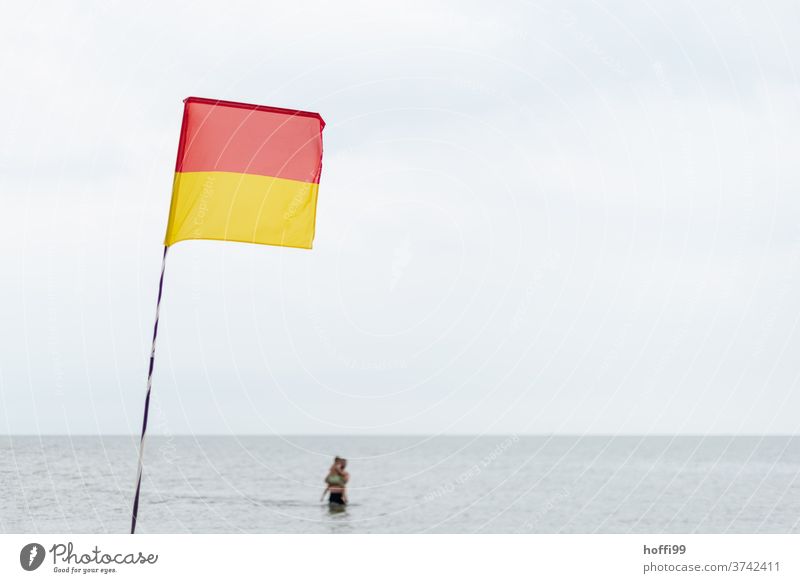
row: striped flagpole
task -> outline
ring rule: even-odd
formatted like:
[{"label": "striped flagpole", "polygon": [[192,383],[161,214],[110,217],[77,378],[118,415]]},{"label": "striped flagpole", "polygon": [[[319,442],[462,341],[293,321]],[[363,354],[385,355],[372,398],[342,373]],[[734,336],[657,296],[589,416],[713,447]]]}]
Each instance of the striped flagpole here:
[{"label": "striped flagpole", "polygon": [[141,434],[139,448],[138,465],[135,494],[132,511],[131,528],[131,534],[135,533],[138,511],[143,469],[143,459],[146,431],[148,419],[152,382],[157,334],[158,330],[159,316],[168,246],[164,245],[161,272],[159,283],[155,317],[147,382],[147,386]]}]

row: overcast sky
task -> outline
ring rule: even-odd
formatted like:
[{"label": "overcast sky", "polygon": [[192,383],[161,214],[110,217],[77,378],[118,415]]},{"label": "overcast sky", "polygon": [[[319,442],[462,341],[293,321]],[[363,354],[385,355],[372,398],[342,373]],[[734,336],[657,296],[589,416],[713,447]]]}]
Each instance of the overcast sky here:
[{"label": "overcast sky", "polygon": [[314,251],[218,242],[182,242],[170,249],[154,382],[153,433],[796,433],[799,426],[800,148],[798,3],[792,2],[395,2],[206,3],[50,2],[7,5],[0,26],[0,124],[0,265],[4,274],[0,295],[0,432],[22,433],[135,433],[139,431],[156,291],[183,101],[189,95],[319,111],[327,122]]}]

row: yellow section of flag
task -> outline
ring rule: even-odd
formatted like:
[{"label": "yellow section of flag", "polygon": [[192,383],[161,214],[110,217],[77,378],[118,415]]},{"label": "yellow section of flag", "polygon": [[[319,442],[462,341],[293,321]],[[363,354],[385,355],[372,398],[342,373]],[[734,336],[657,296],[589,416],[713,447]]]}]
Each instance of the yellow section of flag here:
[{"label": "yellow section of flag", "polygon": [[310,249],[314,238],[318,184],[282,178],[234,172],[176,172],[165,244],[170,246],[177,241],[195,239],[210,239],[295,247]]}]

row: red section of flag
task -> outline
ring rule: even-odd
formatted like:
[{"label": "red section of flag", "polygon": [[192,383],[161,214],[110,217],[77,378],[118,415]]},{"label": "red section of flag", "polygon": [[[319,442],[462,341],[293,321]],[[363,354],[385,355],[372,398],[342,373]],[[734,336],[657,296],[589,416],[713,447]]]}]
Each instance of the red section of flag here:
[{"label": "red section of flag", "polygon": [[320,115],[316,113],[231,102],[190,97],[185,100],[184,118],[175,172],[207,172],[212,171],[254,174],[315,183],[319,182],[322,152],[321,132],[325,124]]}]

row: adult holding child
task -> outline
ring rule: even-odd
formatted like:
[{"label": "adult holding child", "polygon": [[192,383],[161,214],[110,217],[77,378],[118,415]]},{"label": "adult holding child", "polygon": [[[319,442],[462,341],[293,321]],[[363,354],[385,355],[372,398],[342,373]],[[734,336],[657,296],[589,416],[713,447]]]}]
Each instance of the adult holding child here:
[{"label": "adult holding child", "polygon": [[346,486],[349,480],[349,473],[346,471],[347,459],[336,456],[325,478],[326,487],[321,498],[323,500],[326,494],[330,496],[328,502],[331,509],[339,509],[344,507],[347,503]]}]

